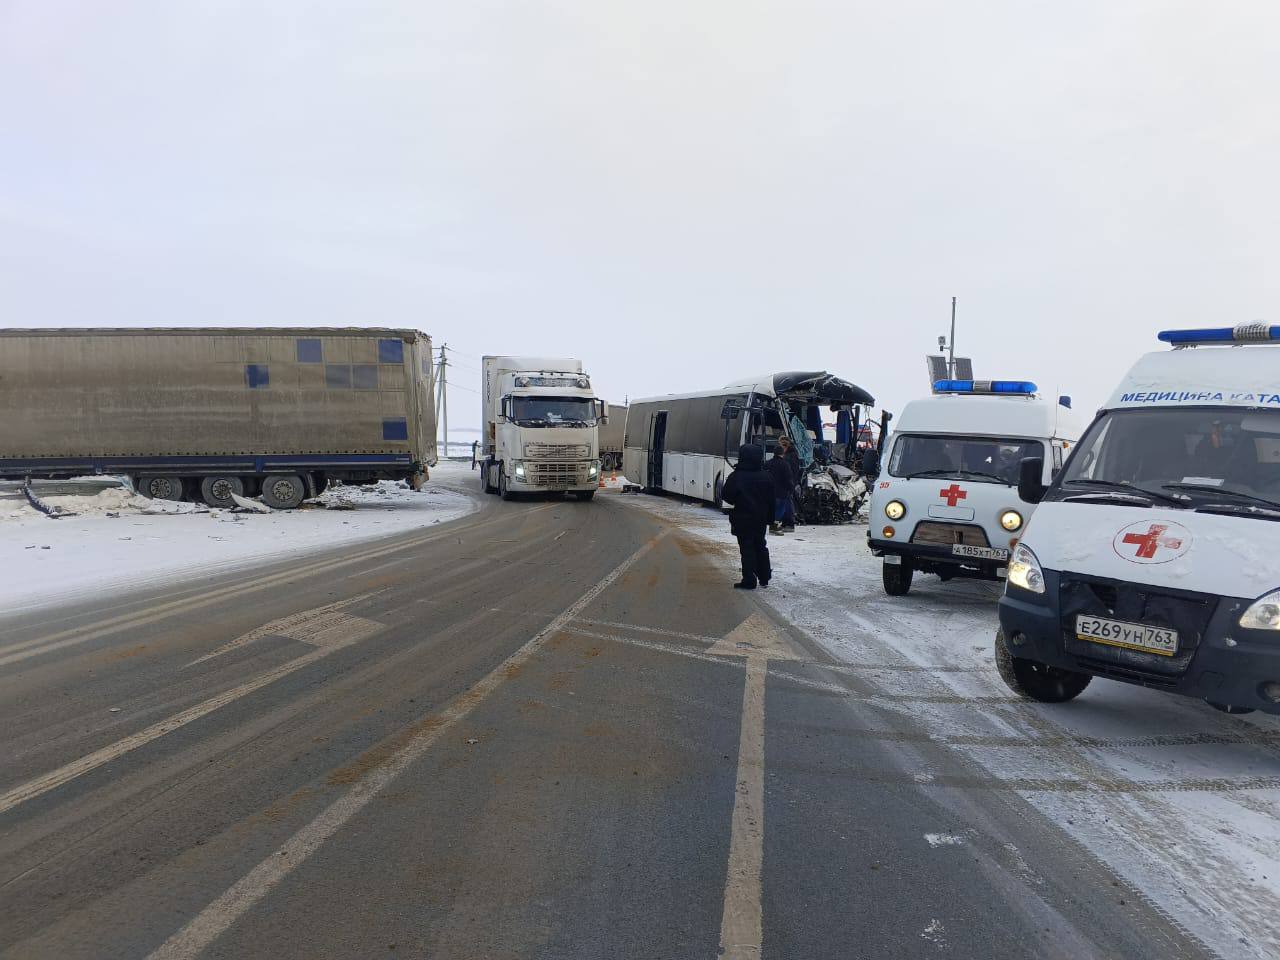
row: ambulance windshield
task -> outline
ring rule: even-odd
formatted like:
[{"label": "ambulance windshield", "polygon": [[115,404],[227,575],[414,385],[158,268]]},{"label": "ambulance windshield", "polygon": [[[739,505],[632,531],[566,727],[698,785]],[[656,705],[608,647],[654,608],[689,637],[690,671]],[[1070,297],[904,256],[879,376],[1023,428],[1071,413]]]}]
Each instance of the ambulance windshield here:
[{"label": "ambulance windshield", "polygon": [[1207,408],[1160,407],[1135,410],[1115,410],[1104,415],[1091,426],[1070,461],[1061,482],[1060,495],[1076,495],[1087,489],[1128,488],[1136,494],[1156,497],[1163,503],[1199,508],[1207,504],[1239,504],[1242,512],[1258,506],[1280,509],[1280,412],[1223,407]]},{"label": "ambulance windshield", "polygon": [[950,435],[899,435],[888,469],[891,476],[902,478],[923,477],[937,477],[1016,485],[1021,461],[1026,457],[1044,457],[1043,443],[1033,440],[985,438]]}]

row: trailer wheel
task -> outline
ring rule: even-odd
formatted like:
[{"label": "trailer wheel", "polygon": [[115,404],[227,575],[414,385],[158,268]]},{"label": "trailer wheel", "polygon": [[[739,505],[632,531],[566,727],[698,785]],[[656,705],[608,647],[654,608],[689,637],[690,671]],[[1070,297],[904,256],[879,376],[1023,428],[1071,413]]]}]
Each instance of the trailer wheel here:
[{"label": "trailer wheel", "polygon": [[149,498],[179,501],[183,499],[183,482],[181,478],[176,476],[151,476],[140,478],[140,483],[137,487],[138,492]]},{"label": "trailer wheel", "polygon": [[1003,630],[998,630],[995,639],[995,658],[999,674],[1013,692],[1023,697],[1043,703],[1064,703],[1077,697],[1089,684],[1092,678],[1089,674],[1085,674],[1050,666],[1026,659],[1013,656],[1004,638]]},{"label": "trailer wheel", "polygon": [[509,490],[505,473],[500,464],[498,470],[498,492],[502,500],[507,501],[511,501],[515,499],[515,494]]},{"label": "trailer wheel", "polygon": [[201,497],[207,505],[214,508],[230,508],[235,505],[233,496],[244,496],[244,485],[240,478],[235,476],[213,476],[203,478],[200,483]]},{"label": "trailer wheel", "polygon": [[882,579],[885,592],[892,596],[904,596],[909,592],[913,577],[913,568],[907,558],[903,557],[900,564],[884,563],[882,567]]},{"label": "trailer wheel", "polygon": [[266,505],[275,509],[292,509],[298,507],[307,496],[307,487],[302,477],[295,475],[273,475],[265,478],[262,483],[262,500]]}]

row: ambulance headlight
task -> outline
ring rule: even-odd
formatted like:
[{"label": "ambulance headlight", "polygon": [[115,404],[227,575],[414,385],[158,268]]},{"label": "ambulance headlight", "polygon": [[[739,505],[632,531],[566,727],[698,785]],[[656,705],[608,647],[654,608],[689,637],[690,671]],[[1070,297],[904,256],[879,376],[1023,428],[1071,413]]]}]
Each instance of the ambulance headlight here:
[{"label": "ambulance headlight", "polygon": [[1007,567],[1006,585],[1041,595],[1045,590],[1045,583],[1042,571],[1035,554],[1024,544],[1020,542],[1015,549]]},{"label": "ambulance headlight", "polygon": [[1280,590],[1276,590],[1262,597],[1256,601],[1244,612],[1239,621],[1239,626],[1246,629],[1280,631]]},{"label": "ambulance headlight", "polygon": [[1008,510],[1001,514],[1000,519],[1001,526],[1008,532],[1014,532],[1021,528],[1024,521],[1022,515],[1015,510]]},{"label": "ambulance headlight", "polygon": [[902,519],[905,515],[907,511],[905,504],[898,500],[892,500],[884,506],[884,514],[890,519],[896,521]]}]

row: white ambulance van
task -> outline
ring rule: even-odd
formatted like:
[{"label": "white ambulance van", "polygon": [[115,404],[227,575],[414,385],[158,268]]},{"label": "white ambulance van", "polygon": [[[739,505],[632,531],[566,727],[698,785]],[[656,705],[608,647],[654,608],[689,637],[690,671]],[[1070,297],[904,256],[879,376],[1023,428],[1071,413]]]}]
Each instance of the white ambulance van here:
[{"label": "white ambulance van", "polygon": [[1065,454],[1077,435],[1066,397],[1050,401],[1036,394],[1036,384],[1024,381],[943,380],[935,382],[932,395],[907,404],[899,417],[872,491],[867,538],[873,554],[883,558],[883,582],[886,593],[899,597],[909,591],[915,571],[939,575],[944,581],[958,577],[996,579],[1004,576],[1008,558],[1032,510],[1018,498],[1017,488],[1024,460],[1039,462],[1046,483],[1063,463]]},{"label": "white ambulance van", "polygon": [[1253,324],[1234,328],[1162,332],[1159,337],[1174,349],[1142,356],[1095,419],[1054,482],[1044,489],[1038,463],[1026,460],[1019,490],[1025,501],[1038,503],[1034,518],[1011,558],[995,647],[1000,674],[1016,693],[1044,702],[1064,702],[1080,694],[1094,675],[1200,698],[1227,712],[1280,712],[1280,325]]}]

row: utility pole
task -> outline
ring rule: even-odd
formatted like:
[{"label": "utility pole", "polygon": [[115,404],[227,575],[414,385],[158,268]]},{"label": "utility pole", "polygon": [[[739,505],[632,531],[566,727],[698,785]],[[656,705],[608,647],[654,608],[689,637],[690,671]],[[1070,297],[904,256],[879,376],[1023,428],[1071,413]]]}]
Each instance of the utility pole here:
[{"label": "utility pole", "polygon": [[952,300],[950,337],[948,347],[948,369],[949,377],[953,379],[956,377],[954,344],[955,334],[956,304],[957,298],[953,296]]},{"label": "utility pole", "polygon": [[438,367],[438,392],[437,405],[441,412],[443,424],[444,452],[444,459],[449,458],[447,391],[447,343],[442,343],[440,350],[440,355]]}]

